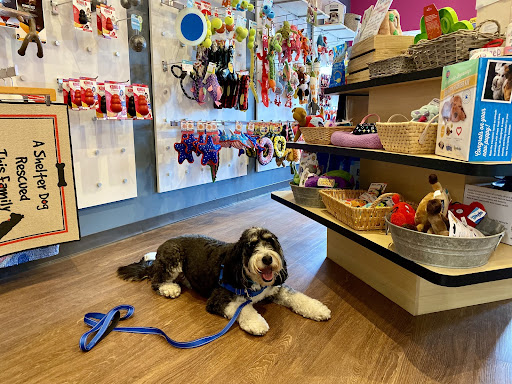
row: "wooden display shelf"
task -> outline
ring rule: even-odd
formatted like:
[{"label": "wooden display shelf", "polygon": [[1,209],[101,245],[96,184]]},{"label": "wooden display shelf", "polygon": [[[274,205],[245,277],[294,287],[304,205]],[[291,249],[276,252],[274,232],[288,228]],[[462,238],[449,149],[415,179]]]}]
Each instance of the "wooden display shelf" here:
[{"label": "wooden display shelf", "polygon": [[20,87],[14,87],[0,86],[0,94],[21,95],[50,96],[50,101],[56,101],[56,93],[55,89],[47,88]]},{"label": "wooden display shelf", "polygon": [[397,265],[434,284],[446,287],[458,287],[506,279],[512,278],[512,247],[505,244],[500,244],[486,265],[481,267],[464,269],[456,268],[444,268],[425,265],[404,258],[393,251],[391,235],[381,231],[357,231],[342,223],[328,213],[327,209],[304,207],[296,203],[291,191],[278,191],[271,194],[272,199],[306,216],[339,234],[359,244],[383,257]]},{"label": "wooden display shelf", "polygon": [[473,163],[456,160],[434,155],[412,155],[390,152],[382,150],[342,147],[338,147],[330,145],[319,145],[295,142],[295,143],[290,142],[286,144],[290,148],[302,149],[311,152],[316,152],[355,157],[405,165],[466,175],[495,177],[493,176],[512,176],[512,162],[490,163]]},{"label": "wooden display shelf", "polygon": [[359,94],[368,93],[369,89],[377,87],[406,83],[419,82],[432,79],[441,78],[442,74],[442,68],[434,68],[436,69],[431,69],[414,72],[406,74],[401,74],[364,81],[325,89],[325,94],[335,94],[339,95],[350,94]]}]

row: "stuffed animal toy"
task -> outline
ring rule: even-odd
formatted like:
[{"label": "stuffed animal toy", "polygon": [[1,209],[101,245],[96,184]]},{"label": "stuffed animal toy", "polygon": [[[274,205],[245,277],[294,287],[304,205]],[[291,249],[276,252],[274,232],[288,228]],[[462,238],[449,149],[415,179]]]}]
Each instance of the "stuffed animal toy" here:
[{"label": "stuffed animal toy", "polygon": [[307,122],[308,123],[306,119],[307,115],[307,113],[305,109],[301,107],[297,107],[292,110],[294,120],[296,120],[299,124],[299,126],[307,126]]},{"label": "stuffed animal toy", "polygon": [[378,32],[379,35],[402,35],[402,31],[400,23],[400,16],[397,10],[388,10],[387,14],[382,23]]},{"label": "stuffed animal toy", "polygon": [[400,202],[400,197],[397,193],[391,198],[395,204],[392,209],[392,213],[390,217],[390,222],[400,227],[404,227],[408,228],[413,227],[415,229],[415,211],[413,207],[409,204],[404,202]]},{"label": "stuffed animal toy", "polygon": [[280,33],[282,37],[283,42],[285,42],[289,48],[291,44],[290,38],[292,34],[296,34],[297,32],[298,31],[292,29],[290,24],[288,21],[284,21],[282,27],[275,33]]},{"label": "stuffed animal toy", "polygon": [[496,63],[495,70],[495,75],[493,79],[491,89],[493,93],[493,99],[496,100],[504,100],[503,87],[505,80],[505,67],[503,63]]},{"label": "stuffed animal toy", "polygon": [[430,226],[428,233],[432,233],[438,235],[449,236],[448,226],[449,224],[448,220],[444,214],[442,214],[442,205],[441,200],[437,199],[433,199],[428,201],[426,209],[427,213],[428,222]]},{"label": "stuffed animal toy", "polygon": [[439,106],[435,105],[429,103],[429,104],[422,106],[420,109],[412,111],[411,114],[413,121],[424,122],[428,121],[429,120],[435,116],[439,114]]},{"label": "stuffed animal toy", "polygon": [[306,127],[323,127],[324,125],[324,119],[322,115],[311,115],[306,117]]},{"label": "stuffed animal toy", "polygon": [[467,205],[460,203],[451,203],[449,206],[449,211],[451,211],[456,218],[460,220],[464,217],[468,225],[472,227],[475,227],[477,223],[474,222],[467,217],[474,211],[474,210],[478,208],[485,212],[485,208],[481,203],[477,202],[472,202],[471,204]]},{"label": "stuffed animal toy", "polygon": [[430,226],[428,218],[427,205],[429,201],[435,199],[439,199],[442,205],[441,213],[445,218],[448,211],[449,203],[449,199],[438,180],[437,175],[431,174],[429,177],[429,183],[431,184],[433,191],[426,195],[421,201],[416,211],[415,218],[415,224],[419,232],[426,232]]}]

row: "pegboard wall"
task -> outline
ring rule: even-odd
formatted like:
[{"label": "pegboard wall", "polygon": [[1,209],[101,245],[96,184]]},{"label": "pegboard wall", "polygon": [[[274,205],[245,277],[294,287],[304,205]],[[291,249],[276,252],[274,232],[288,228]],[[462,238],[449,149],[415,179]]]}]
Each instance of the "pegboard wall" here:
[{"label": "pegboard wall", "polygon": [[[199,121],[215,120],[244,121],[253,119],[254,113],[251,106],[247,112],[243,112],[233,109],[214,109],[210,98],[206,98],[206,104],[201,106],[196,102],[185,97],[180,87],[179,80],[174,77],[170,70],[172,64],[181,65],[182,60],[195,60],[195,50],[189,47],[182,47],[177,39],[174,27],[178,10],[162,4],[160,0],[149,0],[151,24],[151,44],[153,87],[153,105],[154,115],[157,176],[159,192],[165,192],[211,182],[210,168],[202,166],[197,158],[195,162],[190,165],[187,161],[180,165],[177,161],[178,155],[174,148],[174,143],[181,141],[181,132],[179,126],[171,125],[173,121],[184,119]],[[247,168],[248,160],[246,156],[238,156],[238,150],[223,148],[220,152],[219,168],[217,176],[217,181],[247,175]],[[234,67],[236,71],[246,69],[246,41],[235,44],[235,63]],[[225,128],[234,130],[234,123],[229,123]],[[221,2],[213,2],[212,6],[221,6]],[[168,70],[164,71],[163,61],[167,64]]]},{"label": "pegboard wall", "polygon": [[[36,47],[34,43],[30,43],[25,56],[19,56],[17,52],[22,43],[14,38],[15,32],[13,28],[0,27],[0,68],[16,65],[20,74],[12,81],[15,86],[53,88],[58,89],[57,78],[99,77],[97,80],[130,81],[130,72],[127,21],[119,22],[118,39],[104,39],[96,34],[96,13],[92,14],[92,33],[74,29],[72,3],[61,4],[58,8],[58,15],[52,15],[49,0],[43,2],[47,42],[43,47],[45,56],[41,59],[36,56]],[[78,207],[83,208],[136,197],[137,193],[133,125],[132,121],[94,121],[95,111],[70,111],[69,115],[72,140]],[[119,0],[112,0],[108,3],[115,7],[117,19],[126,19],[126,10],[120,6]],[[63,102],[62,92],[57,92],[58,102]],[[6,85],[11,85],[8,79]]]}]

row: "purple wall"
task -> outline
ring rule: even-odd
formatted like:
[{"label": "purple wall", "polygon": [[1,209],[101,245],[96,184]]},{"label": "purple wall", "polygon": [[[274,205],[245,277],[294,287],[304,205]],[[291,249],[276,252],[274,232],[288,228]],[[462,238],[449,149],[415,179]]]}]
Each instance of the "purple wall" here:
[{"label": "purple wall", "polygon": [[[391,9],[397,9],[401,16],[401,22],[402,30],[406,31],[411,30],[416,30],[420,29],[419,25],[421,17],[423,13],[423,8],[428,5],[434,3],[438,9],[447,6],[452,7],[457,13],[460,20],[468,20],[471,18],[476,16],[476,9],[475,11],[476,0],[447,0],[435,2],[432,0],[394,0],[391,6]],[[364,11],[371,5],[375,4],[377,0],[351,0],[351,4],[350,9],[352,13],[363,15]]]}]

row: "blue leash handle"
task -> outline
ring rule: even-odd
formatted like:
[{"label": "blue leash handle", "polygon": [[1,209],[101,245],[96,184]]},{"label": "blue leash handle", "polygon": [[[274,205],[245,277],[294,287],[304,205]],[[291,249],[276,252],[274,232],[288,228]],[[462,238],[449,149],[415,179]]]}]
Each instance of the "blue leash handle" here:
[{"label": "blue leash handle", "polygon": [[[144,334],[152,334],[164,337],[168,343],[174,347],[183,349],[200,347],[213,341],[227,333],[238,317],[241,311],[247,304],[251,303],[251,300],[247,300],[238,307],[233,316],[226,326],[219,332],[213,335],[186,342],[175,341],[169,337],[160,329],[152,327],[117,327],[118,323],[131,317],[134,313],[134,307],[130,305],[119,305],[110,310],[107,314],[91,312],[84,315],[84,323],[88,325],[92,328],[81,336],[79,344],[81,350],[85,352],[89,351],[100,341],[113,331],[122,332]],[[125,315],[121,315],[121,311],[126,311]],[[94,335],[90,341],[87,341],[91,335]]]}]

